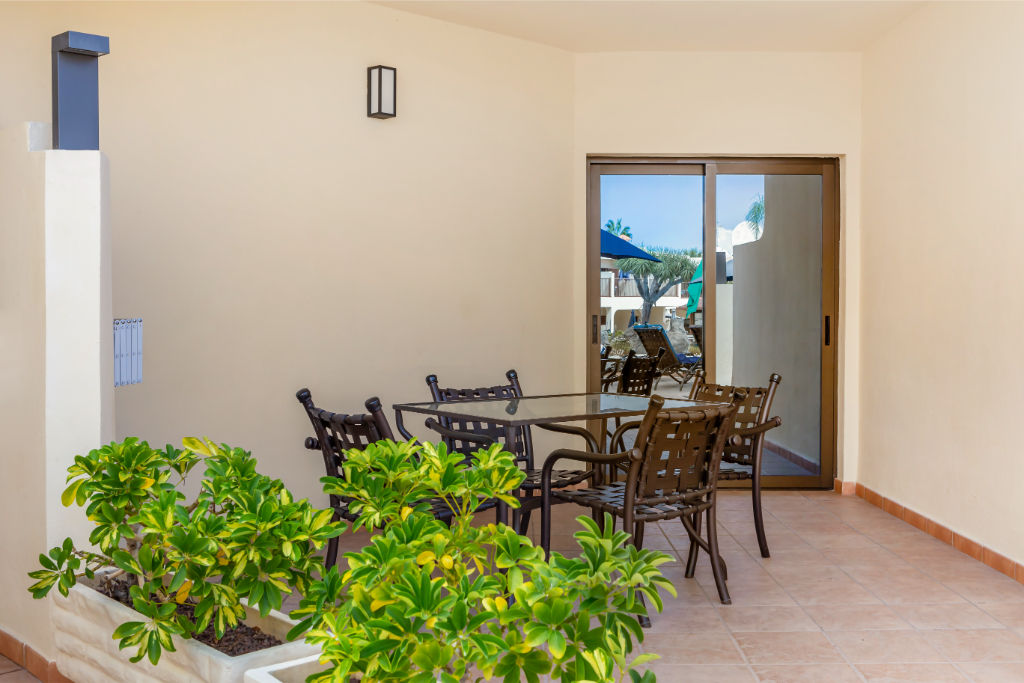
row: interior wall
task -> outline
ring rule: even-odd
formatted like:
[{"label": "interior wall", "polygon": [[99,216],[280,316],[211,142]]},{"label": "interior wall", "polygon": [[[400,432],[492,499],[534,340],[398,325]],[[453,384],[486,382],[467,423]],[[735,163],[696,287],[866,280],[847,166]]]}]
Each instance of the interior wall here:
[{"label": "interior wall", "polygon": [[769,440],[815,463],[821,464],[820,426],[822,271],[822,180],[820,176],[766,175],[764,183],[765,221],[761,239],[734,246],[732,319],[731,324],[732,347],[728,353],[733,359],[732,382],[742,386],[767,386],[768,378],[775,372],[782,377],[772,408],[772,415],[784,416],[782,425],[770,433]]},{"label": "interior wall", "polygon": [[[838,477],[856,481],[858,444],[859,376],[857,363],[859,355],[860,162],[861,58],[859,53],[807,53],[677,52],[673,53],[599,53],[576,55],[575,80],[574,228],[576,281],[585,282],[586,159],[588,155],[763,156],[839,156],[841,160],[840,322],[837,330],[839,345]],[[576,386],[585,387],[584,365],[586,300],[581,286],[573,299],[581,323],[574,326],[577,354]]]},{"label": "interior wall", "polygon": [[1018,336],[1024,329],[1019,259],[1024,247],[1018,207],[1024,168],[1024,91],[1019,86],[1024,47],[1018,31],[1024,23],[1024,5],[1017,3],[934,3],[917,12],[871,47],[864,59],[864,173],[863,198],[863,328],[860,481],[881,494],[1019,562],[1024,562],[1024,536],[1019,532],[1024,506],[1020,491],[1024,468],[1016,430],[1024,394],[1024,362]]},{"label": "interior wall", "polygon": [[[496,384],[514,366],[531,394],[566,391],[573,380],[571,234],[572,58],[559,50],[363,3],[33,3],[0,5],[0,44],[19,61],[0,60],[1,122],[50,118],[50,36],[69,29],[110,35],[111,54],[100,58],[101,146],[109,158],[112,205],[114,315],[145,320],[144,382],[116,389],[117,436],[137,435],[161,445],[195,434],[253,449],[262,470],[319,502],[322,460],[301,447],[311,428],[293,394],[308,385],[319,405],[342,412],[361,412],[365,398],[378,394],[386,405],[429,398],[423,378],[432,371],[451,386]],[[397,119],[381,121],[366,117],[366,67],[380,63],[398,67]]]}]

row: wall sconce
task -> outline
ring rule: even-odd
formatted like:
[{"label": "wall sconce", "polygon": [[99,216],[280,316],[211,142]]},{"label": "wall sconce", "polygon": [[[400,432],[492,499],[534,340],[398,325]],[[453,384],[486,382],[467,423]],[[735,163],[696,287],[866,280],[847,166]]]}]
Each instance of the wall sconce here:
[{"label": "wall sconce", "polygon": [[367,116],[374,118],[392,118],[396,116],[396,90],[397,70],[392,67],[377,65],[368,68],[368,105]]}]

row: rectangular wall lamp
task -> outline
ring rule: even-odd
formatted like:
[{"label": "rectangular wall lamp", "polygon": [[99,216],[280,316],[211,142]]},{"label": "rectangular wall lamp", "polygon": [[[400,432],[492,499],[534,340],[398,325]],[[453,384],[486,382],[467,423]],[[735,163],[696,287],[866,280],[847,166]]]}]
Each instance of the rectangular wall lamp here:
[{"label": "rectangular wall lamp", "polygon": [[367,71],[368,79],[368,107],[367,116],[374,118],[392,118],[396,116],[396,90],[397,70],[392,67],[378,65],[369,67]]}]

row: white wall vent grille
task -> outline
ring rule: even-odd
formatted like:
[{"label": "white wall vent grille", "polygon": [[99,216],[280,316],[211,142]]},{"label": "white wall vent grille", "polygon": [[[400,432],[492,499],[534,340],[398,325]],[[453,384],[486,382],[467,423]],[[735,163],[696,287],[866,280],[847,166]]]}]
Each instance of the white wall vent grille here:
[{"label": "white wall vent grille", "polygon": [[140,317],[133,319],[114,319],[114,387],[142,383],[142,357],[143,321]]}]

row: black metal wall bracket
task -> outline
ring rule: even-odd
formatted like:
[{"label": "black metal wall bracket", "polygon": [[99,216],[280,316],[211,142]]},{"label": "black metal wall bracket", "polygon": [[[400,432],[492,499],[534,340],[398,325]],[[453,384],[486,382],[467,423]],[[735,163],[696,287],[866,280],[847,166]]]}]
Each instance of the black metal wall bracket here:
[{"label": "black metal wall bracket", "polygon": [[98,57],[109,53],[109,38],[105,36],[68,31],[52,37],[52,114],[53,148],[72,150],[99,150],[98,76]]}]

